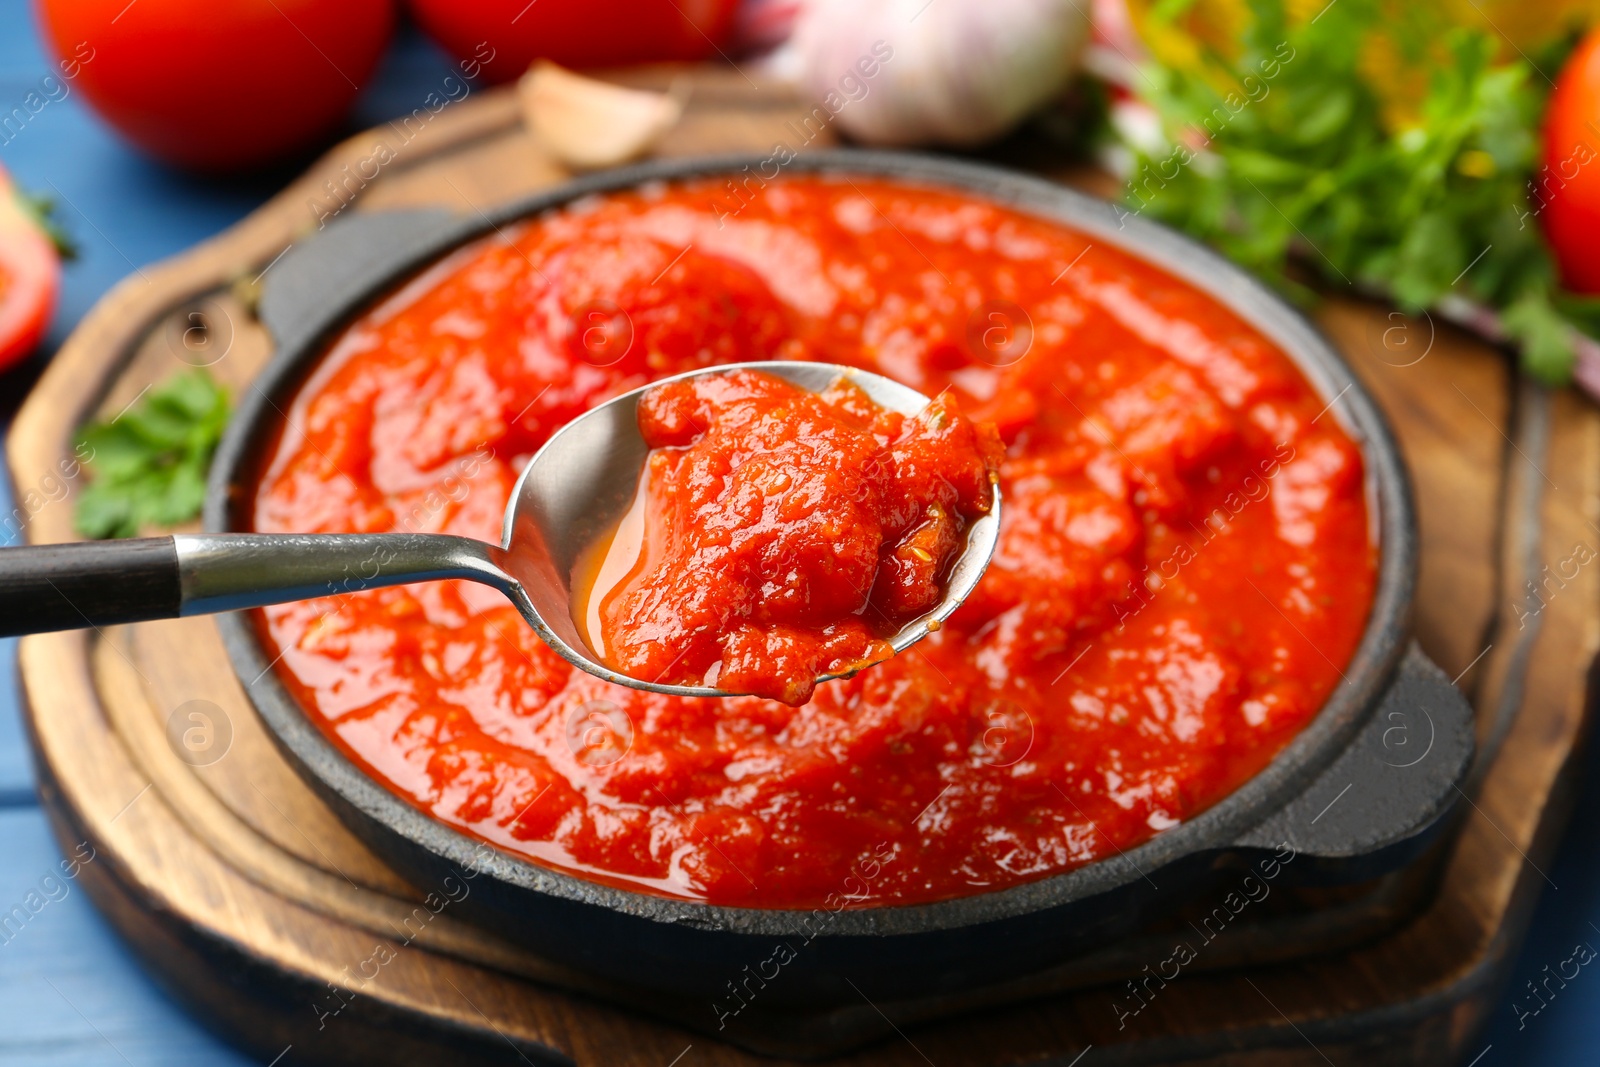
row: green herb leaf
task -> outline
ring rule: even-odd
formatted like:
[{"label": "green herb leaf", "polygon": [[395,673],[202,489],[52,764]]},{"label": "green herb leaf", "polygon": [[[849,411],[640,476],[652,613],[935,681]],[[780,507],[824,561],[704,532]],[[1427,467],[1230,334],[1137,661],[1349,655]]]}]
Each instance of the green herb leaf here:
[{"label": "green herb leaf", "polygon": [[1511,305],[1500,318],[1508,335],[1520,345],[1524,370],[1533,377],[1548,384],[1563,384],[1570,375],[1573,351],[1569,324],[1541,293],[1530,292]]},{"label": "green herb leaf", "polygon": [[90,424],[80,432],[77,444],[87,460],[90,482],[76,503],[75,526],[82,535],[97,539],[136,536],[143,528],[172,526],[196,517],[202,507],[207,470],[230,413],[227,396],[206,371],[197,369],[171,377],[114,420]]},{"label": "green herb leaf", "polygon": [[[1539,70],[1555,68],[1570,39],[1541,54],[1539,69],[1524,57],[1499,61],[1498,42],[1487,30],[1451,29],[1441,35],[1426,11],[1369,0],[1340,0],[1310,20],[1293,20],[1286,0],[1249,0],[1252,17],[1236,55],[1227,58],[1199,45],[1206,64],[1195,70],[1155,67],[1136,84],[1159,119],[1169,145],[1155,150],[1127,141],[1135,163],[1126,200],[1136,209],[1200,237],[1298,299],[1311,294],[1290,277],[1295,268],[1307,269],[1323,285],[1384,294],[1409,313],[1465,301],[1498,312],[1506,334],[1520,346],[1524,370],[1548,383],[1568,380],[1574,357],[1574,331],[1600,328],[1600,305],[1563,294],[1526,190],[1540,163],[1538,129],[1549,87]],[[1382,33],[1408,63],[1429,68],[1429,88],[1406,124],[1391,129],[1384,97],[1365,66],[1369,43]],[[1154,19],[1181,12],[1189,5],[1164,2],[1151,10]]]}]

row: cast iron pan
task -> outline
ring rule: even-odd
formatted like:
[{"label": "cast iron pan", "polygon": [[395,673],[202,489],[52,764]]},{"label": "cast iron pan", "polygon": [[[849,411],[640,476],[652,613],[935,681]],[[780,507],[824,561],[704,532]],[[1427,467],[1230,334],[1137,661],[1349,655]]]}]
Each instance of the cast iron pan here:
[{"label": "cast iron pan", "polygon": [[[240,614],[219,617],[231,662],[269,729],[298,771],[365,842],[421,889],[439,889],[451,877],[472,874],[470,894],[451,910],[548,956],[632,989],[706,998],[709,1018],[757,996],[766,1004],[800,1007],[956,992],[1028,974],[1127,931],[1178,899],[1203,891],[1223,872],[1278,857],[1285,880],[1331,882],[1367,879],[1415,859],[1445,824],[1474,751],[1470,707],[1445,676],[1411,643],[1408,626],[1419,549],[1409,486],[1394,439],[1371,399],[1336,353],[1302,317],[1239,269],[1183,236],[1056,185],[987,166],[898,153],[829,152],[801,155],[787,171],[863,173],[953,188],[1063,223],[1163,267],[1236,311],[1290,354],[1363,450],[1380,559],[1376,597],[1363,638],[1337,689],[1314,720],[1262,772],[1215,806],[1131,851],[1031,884],[928,905],[803,912],[722,907],[662,898],[588,882],[496,851],[417,810],[363,773],[312,724],[272,670],[251,623]],[[656,181],[730,174],[761,165],[757,156],[655,162],[592,176],[468,219],[428,210],[349,217],[296,247],[272,270],[261,311],[277,342],[277,355],[241,402],[212,468],[205,518],[208,531],[239,530],[258,460],[299,382],[336,332],[399,282],[448,251],[504,224],[595,193]]]}]

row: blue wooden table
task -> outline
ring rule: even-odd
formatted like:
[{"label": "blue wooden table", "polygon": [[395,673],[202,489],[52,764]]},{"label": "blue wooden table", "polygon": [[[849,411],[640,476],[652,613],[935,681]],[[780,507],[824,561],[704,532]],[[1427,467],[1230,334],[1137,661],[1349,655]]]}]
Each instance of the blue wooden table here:
[{"label": "blue wooden table", "polygon": [[[76,887],[43,879],[58,872],[61,857],[34,797],[32,773],[15,697],[15,641],[0,640],[0,913],[44,885],[49,903],[11,939],[0,931],[0,1067],[36,1067],[240,1065],[251,1062],[165,997]],[[0,139],[0,160],[27,189],[56,195],[64,224],[80,243],[81,257],[66,268],[62,299],[42,355],[26,366],[0,376],[0,425],[7,423],[50,352],[109,287],[133,269],[181,251],[243,217],[292,176],[287,173],[228,183],[188,178],[145,160],[112,136],[74,94],[52,102],[14,136]],[[1488,1031],[1473,1051],[1477,1067],[1586,1063],[1600,1061],[1600,970],[1586,967],[1536,1014],[1518,1014],[1535,1004],[1523,985],[1569,958],[1578,944],[1600,948],[1600,820],[1583,814],[1600,810],[1600,756],[1587,758],[1577,819],[1553,867],[1528,940]],[[451,68],[446,58],[411,32],[404,32],[350,119],[351,131],[412,111]],[[25,0],[0,0],[0,115],[10,112],[50,71]],[[12,506],[0,484],[0,514]]]}]

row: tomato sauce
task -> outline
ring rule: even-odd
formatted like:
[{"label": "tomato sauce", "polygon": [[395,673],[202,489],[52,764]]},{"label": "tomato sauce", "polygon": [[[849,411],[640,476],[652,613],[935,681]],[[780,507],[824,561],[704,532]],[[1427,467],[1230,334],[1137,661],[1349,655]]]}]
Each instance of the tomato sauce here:
[{"label": "tomato sauce", "polygon": [[466,583],[428,583],[264,609],[260,621],[278,672],[318,725],[376,779],[427,813],[511,852],[589,878],[667,895],[754,907],[864,906],[932,901],[1015,885],[1118,854],[1198,813],[1254,775],[1319,711],[1360,639],[1373,595],[1374,562],[1361,454],[1284,352],[1213,299],[1149,264],[1061,226],[954,192],[875,179],[795,176],[730,202],[722,182],[691,183],[589,199],[482,240],[446,259],[348,327],[298,394],[254,499],[254,528],[266,531],[441,531],[494,540],[518,468],[552,431],[596,403],[662,376],[710,364],[773,358],[827,360],[887,374],[930,396],[949,390],[972,421],[996,423],[1005,445],[1000,545],[979,587],[946,625],[900,656],[818,689],[800,708],[756,697],[680,699],[613,686],[572,668],[538,640],[497,592]]},{"label": "tomato sauce", "polygon": [[988,511],[1002,446],[992,426],[973,427],[951,396],[936,397],[916,419],[882,408],[845,379],[816,395],[770,374],[744,370],[658,385],[640,397],[638,422],[649,453],[637,497],[615,533],[597,549],[588,584],[575,587],[575,620],[600,660],[632,678],[764,696],[797,706],[808,702],[819,675],[850,673],[893,655],[888,638],[938,604],[970,522]]}]

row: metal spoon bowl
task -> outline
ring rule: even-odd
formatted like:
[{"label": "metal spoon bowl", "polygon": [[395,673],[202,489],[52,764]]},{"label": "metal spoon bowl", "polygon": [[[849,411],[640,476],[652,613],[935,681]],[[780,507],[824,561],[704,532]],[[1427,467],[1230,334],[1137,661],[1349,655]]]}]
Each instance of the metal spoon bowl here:
[{"label": "metal spoon bowl", "polygon": [[[625,676],[593,658],[574,621],[572,579],[581,552],[613,529],[633,500],[649,450],[638,430],[637,403],[645,391],[665,382],[752,368],[816,393],[845,376],[881,407],[913,416],[930,402],[924,395],[883,376],[832,364],[776,361],[708,367],[660,380],[599,405],[558,430],[528,462],[507,503],[500,545],[443,534],[184,534],[165,537],[0,549],[0,637],[228,611],[423,581],[461,578],[494,587],[507,597],[541,638],[574,666],[618,685],[674,695],[720,697],[739,695],[711,687],[672,685]],[[969,525],[965,549],[952,567],[943,598],[933,609],[902,626],[888,641],[898,654],[939,626],[974,589],[996,548],[1001,492],[995,486],[990,511]]]},{"label": "metal spoon bowl", "polygon": [[[641,395],[660,384],[747,369],[764,372],[811,392],[820,392],[844,376],[881,408],[914,416],[931,402],[925,395],[884,376],[828,363],[774,361],[715,366],[668,377],[604,403],[557,431],[531,460],[517,483],[506,516],[502,541],[509,548],[505,568],[516,576],[528,602],[517,606],[546,642],[571,663],[606,680],[634,688],[675,695],[720,697],[736,695],[714,687],[665,684],[625,676],[594,659],[574,620],[571,579],[583,551],[612,530],[633,501],[649,451],[638,430],[637,409]],[[926,613],[904,624],[888,641],[899,654],[938,627],[975,588],[993,554],[999,531],[1000,490],[995,486],[990,511],[969,525],[966,547],[953,565],[943,599]],[[819,676],[819,682],[850,675],[853,670]]]}]

